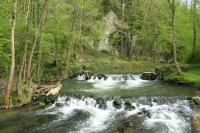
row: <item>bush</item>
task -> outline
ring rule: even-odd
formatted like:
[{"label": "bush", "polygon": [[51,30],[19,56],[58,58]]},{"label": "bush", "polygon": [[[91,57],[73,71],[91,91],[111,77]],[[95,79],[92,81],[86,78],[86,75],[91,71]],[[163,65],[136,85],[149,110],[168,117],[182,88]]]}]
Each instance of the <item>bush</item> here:
[{"label": "bush", "polygon": [[191,53],[187,61],[189,63],[200,64],[200,47],[198,47],[192,52]]}]

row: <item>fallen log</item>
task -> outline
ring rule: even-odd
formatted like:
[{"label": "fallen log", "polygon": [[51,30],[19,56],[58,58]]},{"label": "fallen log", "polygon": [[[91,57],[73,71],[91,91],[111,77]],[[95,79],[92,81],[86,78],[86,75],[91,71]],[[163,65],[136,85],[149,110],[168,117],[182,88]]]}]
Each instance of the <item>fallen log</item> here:
[{"label": "fallen log", "polygon": [[62,87],[62,83],[61,85],[59,81],[56,85],[43,85],[37,86],[39,87],[35,90],[34,90],[33,94],[32,101],[36,103],[41,102],[46,103],[44,104],[54,103],[57,98],[58,95]]},{"label": "fallen log", "polygon": [[63,86],[59,83],[55,84],[57,85],[43,85],[36,87],[38,88],[34,90],[34,94],[44,94],[45,93],[47,95],[54,94],[52,95],[57,95],[61,89],[62,87]]},{"label": "fallen log", "polygon": [[53,96],[58,95],[62,87],[63,86],[59,83],[57,87],[52,89],[46,94],[47,96],[52,95]]}]

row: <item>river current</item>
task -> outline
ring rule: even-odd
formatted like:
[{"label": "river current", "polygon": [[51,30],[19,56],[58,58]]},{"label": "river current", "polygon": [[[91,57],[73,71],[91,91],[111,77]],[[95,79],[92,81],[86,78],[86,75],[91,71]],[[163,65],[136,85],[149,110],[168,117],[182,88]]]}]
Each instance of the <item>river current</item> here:
[{"label": "river current", "polygon": [[45,133],[110,133],[114,132],[119,133],[123,132],[130,133],[188,133],[192,132],[191,123],[191,119],[193,110],[188,99],[189,96],[197,95],[199,93],[196,89],[185,87],[179,87],[166,84],[156,80],[154,81],[146,81],[141,79],[139,75],[130,74],[126,75],[106,75],[106,78],[100,78],[96,75],[92,76],[89,80],[85,80],[85,75],[81,75],[72,80],[63,81],[63,88],[61,93],[56,102],[42,109],[34,109],[32,106],[17,110],[10,110],[6,112],[1,111],[0,118],[0,133],[34,133],[38,132]]}]

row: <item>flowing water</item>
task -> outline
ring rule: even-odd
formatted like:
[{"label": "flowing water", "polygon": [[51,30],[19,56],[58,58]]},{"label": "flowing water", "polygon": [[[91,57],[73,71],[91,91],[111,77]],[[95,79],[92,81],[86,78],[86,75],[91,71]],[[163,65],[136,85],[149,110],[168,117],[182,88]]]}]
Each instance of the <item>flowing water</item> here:
[{"label": "flowing water", "polygon": [[123,132],[132,133],[189,133],[192,131],[191,126],[191,115],[193,111],[187,98],[189,96],[197,95],[198,91],[192,88],[174,86],[162,83],[158,81],[145,81],[140,79],[140,75],[134,75],[131,74],[127,75],[106,75],[107,78],[101,78],[101,79],[94,75],[89,80],[85,80],[85,75],[78,76],[76,79],[72,80],[63,81],[63,87],[62,94],[55,103],[43,109],[36,110],[32,106],[17,110],[10,110],[7,112],[0,111],[0,133],[34,133],[38,132],[45,133],[108,133],[116,132],[119,133]]}]

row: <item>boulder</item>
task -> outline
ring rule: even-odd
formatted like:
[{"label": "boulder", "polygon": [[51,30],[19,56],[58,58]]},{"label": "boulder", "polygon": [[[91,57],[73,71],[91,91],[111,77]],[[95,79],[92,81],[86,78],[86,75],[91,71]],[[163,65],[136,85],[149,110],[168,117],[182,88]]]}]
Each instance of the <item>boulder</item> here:
[{"label": "boulder", "polygon": [[118,122],[120,123],[115,127],[114,126],[114,130],[110,132],[121,133],[137,133],[142,131],[144,132],[146,131],[143,131],[143,126],[142,128],[141,123],[143,123],[144,119],[143,117],[138,117],[133,115],[133,116],[128,117],[128,118]]},{"label": "boulder", "polygon": [[39,110],[39,108],[43,108],[47,105],[43,102],[38,102],[37,106]]},{"label": "boulder", "polygon": [[140,115],[143,115],[149,117],[150,118],[151,117],[151,113],[147,110],[144,108],[142,108],[141,112],[137,113]]},{"label": "boulder", "polygon": [[125,103],[125,109],[127,110],[131,110],[135,109],[135,106],[133,106],[131,101],[130,100],[126,100],[128,101],[125,101],[124,105]]},{"label": "boulder", "polygon": [[60,107],[62,107],[66,104],[62,103],[56,103],[55,106]]},{"label": "boulder", "polygon": [[193,130],[200,131],[200,112],[196,113],[193,113],[192,118],[192,126]]},{"label": "boulder", "polygon": [[156,73],[152,72],[146,72],[141,75],[141,79],[146,80],[156,80],[157,78],[157,77]]},{"label": "boulder", "polygon": [[193,101],[196,105],[200,105],[200,97],[198,96],[194,97],[192,97],[192,103]]},{"label": "boulder", "polygon": [[97,104],[99,108],[104,109],[107,107],[106,102],[103,98],[96,98],[96,104]]},{"label": "boulder", "polygon": [[91,71],[87,70],[85,70],[81,71],[78,75],[84,75],[85,76],[85,80],[86,80],[90,79],[92,75],[93,75]]},{"label": "boulder", "polygon": [[122,101],[119,99],[115,99],[113,102],[113,106],[118,109],[120,109],[122,104]]},{"label": "boulder", "polygon": [[48,104],[53,103],[53,99],[52,101],[51,97],[46,97],[45,99],[45,103]]},{"label": "boulder", "polygon": [[75,116],[78,118],[82,118],[85,119],[83,118],[88,118],[92,115],[88,112],[80,109],[74,109],[73,112],[77,114]]}]

